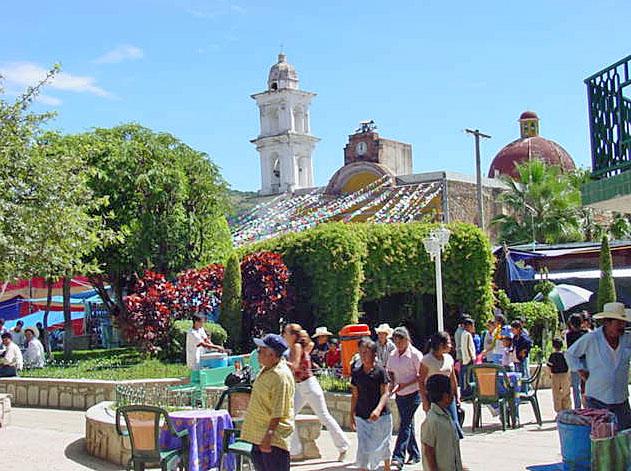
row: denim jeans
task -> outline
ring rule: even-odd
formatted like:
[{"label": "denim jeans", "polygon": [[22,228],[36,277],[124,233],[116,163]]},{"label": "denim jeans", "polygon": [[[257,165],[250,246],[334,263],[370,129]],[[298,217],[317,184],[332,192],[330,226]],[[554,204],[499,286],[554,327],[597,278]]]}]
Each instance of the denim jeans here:
[{"label": "denim jeans", "polygon": [[571,372],[571,381],[572,393],[574,409],[577,410],[582,408],[581,395],[581,383],[580,376],[578,372]]},{"label": "denim jeans", "polygon": [[449,406],[448,411],[453,423],[455,429],[460,439],[464,439],[464,434],[459,422],[458,418],[457,407],[455,397]]},{"label": "denim jeans", "polygon": [[466,365],[461,365],[459,375],[459,383],[461,394],[462,396],[466,397],[471,395],[471,392],[468,381],[469,371],[473,365],[473,362]]},{"label": "denim jeans", "polygon": [[418,391],[411,394],[403,396],[397,396],[395,400],[399,412],[400,422],[399,430],[393,453],[392,460],[401,463],[405,463],[406,451],[409,459],[414,460],[420,460],[421,456],[415,436],[414,421],[414,415],[416,411],[421,403],[420,393]]}]

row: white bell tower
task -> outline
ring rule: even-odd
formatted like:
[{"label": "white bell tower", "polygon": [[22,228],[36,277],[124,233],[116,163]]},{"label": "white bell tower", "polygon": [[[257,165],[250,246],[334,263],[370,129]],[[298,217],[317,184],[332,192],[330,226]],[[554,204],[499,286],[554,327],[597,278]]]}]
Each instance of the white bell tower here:
[{"label": "white bell tower", "polygon": [[258,137],[250,142],[255,144],[260,155],[261,171],[261,188],[259,193],[263,195],[280,194],[314,186],[312,162],[312,152],[319,139],[310,134],[310,115],[309,110],[311,99],[317,94],[300,90],[298,86],[299,80],[294,67],[287,62],[284,54],[280,53],[276,64],[270,68],[267,91],[252,95],[260,110],[260,132]]}]

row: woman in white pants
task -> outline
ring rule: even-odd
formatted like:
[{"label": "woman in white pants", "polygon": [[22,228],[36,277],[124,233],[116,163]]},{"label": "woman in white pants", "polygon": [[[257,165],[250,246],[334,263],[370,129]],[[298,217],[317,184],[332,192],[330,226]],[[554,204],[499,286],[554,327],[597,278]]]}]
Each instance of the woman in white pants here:
[{"label": "woman in white pants", "polygon": [[[310,354],[313,344],[307,332],[301,329],[299,324],[288,324],[285,328],[283,335],[290,348],[289,359],[288,363],[293,372],[296,383],[294,402],[294,408],[296,416],[307,403],[323,424],[331,434],[334,443],[339,452],[338,461],[343,461],[349,446],[349,441],[339,425],[328,411],[323,392],[316,377],[313,375]],[[304,459],[302,447],[297,430],[291,436],[290,454],[293,460]]]}]

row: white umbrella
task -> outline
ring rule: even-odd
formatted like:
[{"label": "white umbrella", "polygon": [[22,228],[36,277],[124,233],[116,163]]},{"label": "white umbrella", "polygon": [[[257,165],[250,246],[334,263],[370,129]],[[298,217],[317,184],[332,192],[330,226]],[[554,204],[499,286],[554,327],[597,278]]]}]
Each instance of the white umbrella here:
[{"label": "white umbrella", "polygon": [[[589,302],[592,292],[588,290],[578,286],[566,284],[560,284],[555,286],[548,296],[550,300],[554,302],[558,309],[562,312],[566,311],[578,305]],[[533,300],[539,301],[543,300],[542,294],[538,293]]]}]

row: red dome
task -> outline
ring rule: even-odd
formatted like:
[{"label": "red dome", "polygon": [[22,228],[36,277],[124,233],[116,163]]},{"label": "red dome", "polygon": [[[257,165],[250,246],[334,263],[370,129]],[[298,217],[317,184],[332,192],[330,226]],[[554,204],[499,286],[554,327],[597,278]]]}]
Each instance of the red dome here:
[{"label": "red dome", "polygon": [[519,119],[521,120],[524,119],[539,119],[538,115],[535,112],[531,111],[526,111],[521,114]]},{"label": "red dome", "polygon": [[[572,159],[565,149],[555,142],[538,136],[521,138],[514,141],[507,145],[496,155],[491,164],[488,174],[489,178],[494,178],[498,174],[518,178],[516,165],[527,161],[531,159],[537,159],[549,165],[555,165],[560,167],[564,171],[570,171],[576,168]],[[528,112],[524,112],[522,117]]]}]

